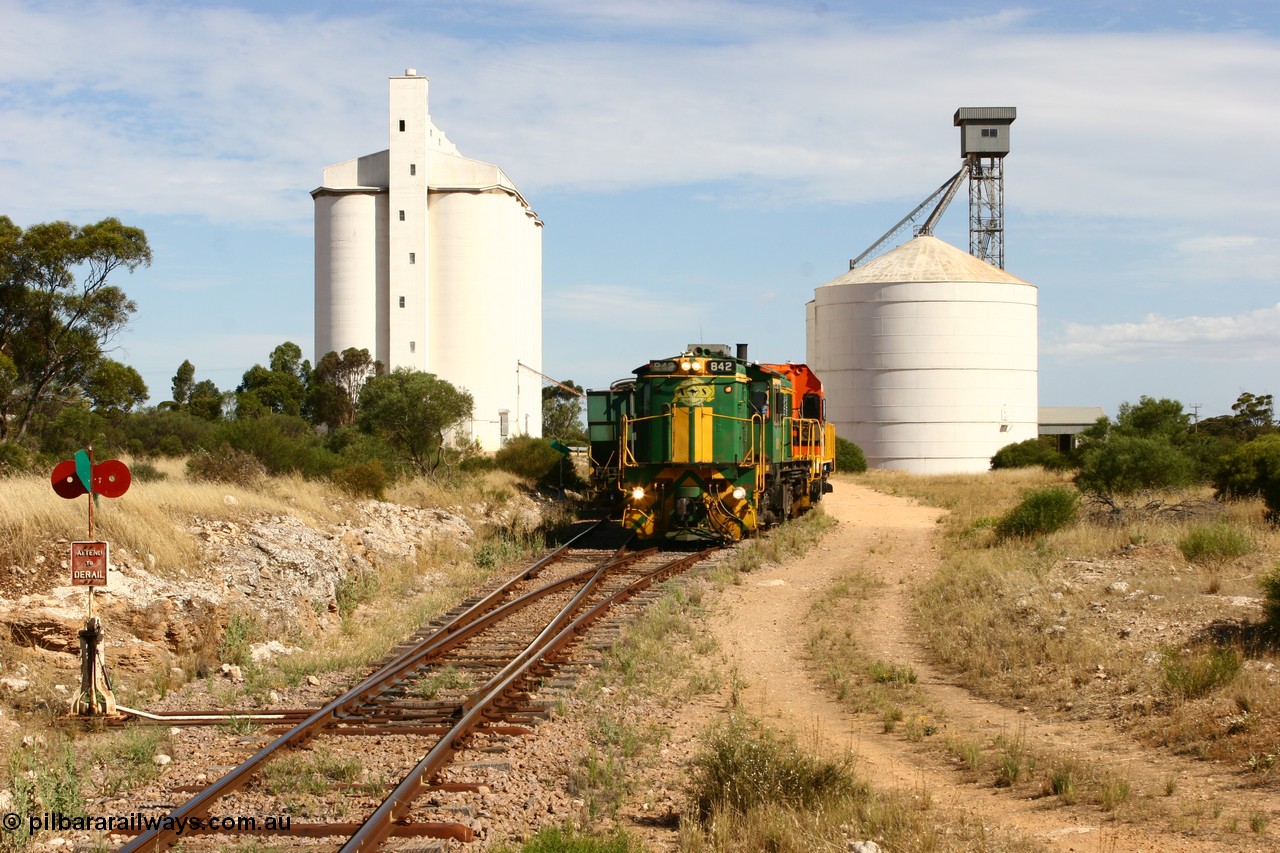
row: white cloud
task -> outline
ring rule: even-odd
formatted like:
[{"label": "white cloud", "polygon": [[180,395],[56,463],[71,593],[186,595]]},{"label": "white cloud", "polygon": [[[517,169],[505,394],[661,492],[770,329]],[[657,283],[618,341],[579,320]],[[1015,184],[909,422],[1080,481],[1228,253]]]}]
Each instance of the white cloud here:
[{"label": "white cloud", "polygon": [[1172,318],[1150,313],[1141,322],[1092,325],[1069,323],[1057,339],[1045,342],[1041,348],[1043,354],[1055,356],[1064,362],[1185,360],[1190,361],[1255,361],[1274,360],[1280,356],[1280,304],[1232,316],[1196,316]]},{"label": "white cloud", "polygon": [[[398,18],[393,10],[342,18],[306,13],[271,14],[222,6],[161,7],[124,2],[43,5],[0,1],[9,34],[0,41],[0,175],[15,214],[34,221],[70,208],[204,214],[214,221],[253,221],[304,229],[311,218],[307,191],[319,183],[322,166],[385,147],[385,78],[411,64],[432,78],[432,115],[466,155],[501,164],[534,201],[542,191],[603,190],[730,181],[751,204],[920,198],[955,168],[959,149],[950,114],[975,100],[1019,106],[1010,164],[1010,201],[1026,208],[1102,218],[1143,216],[1186,221],[1212,216],[1265,229],[1280,212],[1274,191],[1257,173],[1280,144],[1280,121],[1271,102],[1280,84],[1280,41],[1248,33],[1047,33],[1024,11],[891,25],[839,8],[718,2],[490,4],[475,11],[433,5]],[[482,26],[505,14],[534,34],[501,42]],[[998,76],[982,57],[998,42]]]}]

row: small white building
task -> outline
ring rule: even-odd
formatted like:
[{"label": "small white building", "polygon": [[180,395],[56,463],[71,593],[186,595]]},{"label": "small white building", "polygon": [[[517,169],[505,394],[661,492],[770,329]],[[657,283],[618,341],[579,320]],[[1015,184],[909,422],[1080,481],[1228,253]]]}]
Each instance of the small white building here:
[{"label": "small white building", "polygon": [[500,167],[464,157],[432,122],[428,112],[428,80],[409,68],[403,76],[389,78],[388,149],[324,168],[323,185],[312,192],[315,212],[315,358],[351,347],[367,349],[390,370],[406,367],[435,374],[474,395],[474,419],[462,432],[492,451],[508,436],[520,433],[541,436],[541,240],[543,223]]},{"label": "small white building", "polygon": [[1037,291],[1034,286],[932,236],[920,236],[817,288],[806,308],[807,363],[821,378],[826,396],[828,419],[836,424],[837,435],[860,445],[870,466],[928,474],[987,471],[990,459],[1002,446],[1037,437]]}]

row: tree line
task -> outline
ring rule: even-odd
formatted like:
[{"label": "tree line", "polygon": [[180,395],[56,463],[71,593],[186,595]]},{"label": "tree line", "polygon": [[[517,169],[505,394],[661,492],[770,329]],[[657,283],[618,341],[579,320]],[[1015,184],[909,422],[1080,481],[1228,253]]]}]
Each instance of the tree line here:
[{"label": "tree line", "polygon": [[1242,392],[1232,407],[1232,413],[1195,421],[1179,401],[1142,396],[1137,403],[1122,403],[1114,420],[1105,416],[1079,434],[1076,445],[1068,454],[1059,452],[1048,437],[1008,445],[992,456],[992,469],[1038,465],[1051,470],[1074,470],[1075,484],[1086,498],[1117,511],[1140,504],[1153,509],[1164,508],[1167,495],[1197,484],[1209,484],[1219,500],[1263,498],[1270,522],[1280,522],[1280,425],[1276,421],[1273,396]]},{"label": "tree line", "polygon": [[[186,359],[175,369],[169,399],[147,406],[151,393],[137,370],[109,357],[113,341],[138,308],[114,281],[120,275],[150,265],[153,256],[144,233],[113,218],[81,227],[62,221],[21,228],[0,215],[0,473],[46,467],[88,445],[100,458],[125,452],[138,460],[153,456],[192,456],[196,470],[220,477],[220,468],[333,477],[359,491],[376,494],[393,477],[461,466],[483,467],[489,461],[467,442],[446,442],[448,434],[473,415],[472,395],[433,374],[405,369],[388,371],[363,348],[325,353],[313,367],[296,344],[286,340],[244,374],[235,389],[221,390]],[[543,393],[549,435],[573,441],[583,439],[578,400],[554,387]]]}]

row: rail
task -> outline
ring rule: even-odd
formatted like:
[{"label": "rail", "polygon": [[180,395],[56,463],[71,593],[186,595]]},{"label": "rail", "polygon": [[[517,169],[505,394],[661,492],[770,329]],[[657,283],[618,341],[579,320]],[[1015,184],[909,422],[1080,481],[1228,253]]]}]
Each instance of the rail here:
[{"label": "rail", "polygon": [[[563,557],[594,527],[529,566],[461,612],[411,649],[405,650],[347,692],[307,716],[177,809],[155,827],[131,840],[121,851],[165,850],[179,843],[179,827],[190,826],[192,818],[206,818],[216,802],[242,788],[272,756],[307,743],[325,731],[331,734],[355,731],[354,726],[381,732],[375,725],[404,719],[384,710],[398,707],[395,702],[375,705],[378,696],[414,677],[444,655],[500,624],[507,631],[504,620],[534,603],[572,591],[571,598],[526,645],[506,663],[492,662],[499,670],[457,704],[431,711],[423,726],[412,714],[402,733],[439,735],[437,742],[364,823],[294,823],[293,834],[311,836],[340,835],[349,838],[341,850],[373,850],[391,835],[427,833],[466,840],[471,829],[455,823],[403,823],[415,798],[430,786],[430,781],[476,731],[494,731],[493,721],[502,718],[501,706],[534,670],[562,651],[608,609],[646,587],[703,558],[707,552],[684,556],[646,571],[613,592],[602,589],[606,577],[614,587],[618,572],[635,573],[635,562],[653,556],[654,549],[623,554],[621,549],[598,564],[520,592],[520,586],[536,579],[544,569]],[[284,712],[284,722],[293,723],[298,712]]]}]

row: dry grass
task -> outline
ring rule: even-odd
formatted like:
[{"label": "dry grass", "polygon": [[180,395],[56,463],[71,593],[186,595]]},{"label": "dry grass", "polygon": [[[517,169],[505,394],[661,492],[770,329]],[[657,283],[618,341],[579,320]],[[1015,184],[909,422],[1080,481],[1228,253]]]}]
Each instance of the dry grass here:
[{"label": "dry grass", "polygon": [[1017,851],[1042,849],[1035,841],[999,834],[963,813],[950,813],[935,806],[926,791],[877,791],[852,773],[849,758],[818,755],[746,718],[733,715],[715,723],[703,739],[704,749],[696,759],[689,789],[689,814],[681,823],[681,849],[688,851],[757,851],[775,853],[848,850],[852,840],[874,840],[885,849],[921,851]]},{"label": "dry grass", "polygon": [[477,507],[481,515],[488,509],[499,507],[515,495],[524,481],[515,475],[501,470],[492,470],[455,478],[437,478],[421,477],[396,483],[387,490],[387,501],[404,505],[422,508],[459,509],[463,507]]},{"label": "dry grass", "polygon": [[[1280,562],[1280,532],[1265,523],[1260,502],[1214,504],[1206,489],[1190,496],[1196,513],[1146,515],[1131,512],[1118,524],[1112,516],[1095,516],[1052,534],[1028,541],[996,542],[990,525],[1028,489],[1063,482],[1064,476],[1024,470],[969,476],[914,477],[893,472],[872,472],[866,479],[873,487],[952,510],[943,519],[943,565],[935,578],[918,589],[913,606],[936,655],[970,687],[989,697],[1075,718],[1118,717],[1151,741],[1250,773],[1258,784],[1274,784],[1280,731],[1280,652],[1262,628],[1260,577]],[[1086,798],[1102,804],[1116,799],[1122,784],[1103,779]],[[1203,539],[1205,529],[1214,534],[1189,560],[1186,542]]]},{"label": "dry grass", "polygon": [[[295,477],[271,478],[261,490],[252,491],[230,484],[188,482],[180,468],[161,480],[146,482],[134,481],[125,495],[115,499],[100,498],[95,513],[95,535],[142,557],[154,572],[170,576],[195,564],[199,548],[187,528],[195,517],[218,520],[254,516],[292,514],[311,524],[334,521],[343,516],[334,494],[324,484]],[[47,476],[20,476],[6,479],[0,493],[0,565],[31,566],[38,555],[62,557],[62,542],[85,539],[88,535],[88,498],[60,499],[52,490]]]}]

